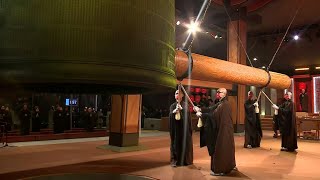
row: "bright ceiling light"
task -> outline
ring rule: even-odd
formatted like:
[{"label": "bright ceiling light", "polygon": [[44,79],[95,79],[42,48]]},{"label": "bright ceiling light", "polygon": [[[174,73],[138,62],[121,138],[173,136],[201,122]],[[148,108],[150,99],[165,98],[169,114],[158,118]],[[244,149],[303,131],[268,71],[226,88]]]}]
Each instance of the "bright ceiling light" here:
[{"label": "bright ceiling light", "polygon": [[294,37],[294,40],[298,40],[299,38],[298,34],[297,36],[296,34]]},{"label": "bright ceiling light", "polygon": [[188,32],[190,32],[194,33],[201,30],[200,29],[198,26],[198,23],[191,22],[189,25],[186,25],[188,29]]},{"label": "bright ceiling light", "polygon": [[180,25],[181,24],[180,21],[177,21],[176,25]]},{"label": "bright ceiling light", "polygon": [[299,71],[305,71],[310,69],[308,68],[297,68],[294,70]]},{"label": "bright ceiling light", "polygon": [[255,61],[259,60],[255,57],[252,59]]}]

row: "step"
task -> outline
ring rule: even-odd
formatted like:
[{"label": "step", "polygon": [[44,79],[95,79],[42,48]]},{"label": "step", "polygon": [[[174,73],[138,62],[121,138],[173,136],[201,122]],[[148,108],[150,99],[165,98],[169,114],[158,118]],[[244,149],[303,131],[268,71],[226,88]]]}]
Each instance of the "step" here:
[{"label": "step", "polygon": [[80,132],[70,133],[52,134],[45,134],[35,135],[17,136],[8,136],[8,143],[15,142],[37,141],[46,140],[68,139],[79,138],[101,137],[102,137],[110,135],[108,134],[110,133],[104,130],[97,130],[99,131],[89,132]]}]

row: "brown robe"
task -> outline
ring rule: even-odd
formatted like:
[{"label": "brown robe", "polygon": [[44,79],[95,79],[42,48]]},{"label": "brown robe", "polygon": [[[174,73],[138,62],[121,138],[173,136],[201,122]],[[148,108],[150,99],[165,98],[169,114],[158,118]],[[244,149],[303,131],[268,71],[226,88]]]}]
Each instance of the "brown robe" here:
[{"label": "brown robe", "polygon": [[181,105],[183,109],[180,113],[181,113],[181,118],[182,119],[178,120],[175,119],[175,114],[171,112],[176,108],[177,102],[175,102],[170,106],[169,121],[169,127],[171,142],[170,150],[171,154],[171,164],[178,165],[176,166],[181,166],[193,164],[193,149],[192,132],[192,128],[191,115],[189,111],[188,104],[181,101]]},{"label": "brown robe", "polygon": [[220,105],[213,111],[213,120],[216,121],[215,123],[217,127],[217,135],[215,148],[212,156],[211,157],[211,170],[215,173],[224,173],[226,174],[233,170],[236,166],[235,157],[235,148],[234,137],[233,133],[234,133],[232,117],[231,112],[232,112],[230,103],[229,103],[225,97],[221,101]]}]

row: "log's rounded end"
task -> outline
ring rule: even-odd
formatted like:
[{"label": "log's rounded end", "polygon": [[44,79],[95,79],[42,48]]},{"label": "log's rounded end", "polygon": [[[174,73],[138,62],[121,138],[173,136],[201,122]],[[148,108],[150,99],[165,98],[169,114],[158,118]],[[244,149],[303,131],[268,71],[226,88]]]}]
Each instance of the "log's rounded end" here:
[{"label": "log's rounded end", "polygon": [[176,50],[175,55],[175,69],[176,77],[181,77],[183,74],[188,68],[188,57],[184,52],[180,50]]},{"label": "log's rounded end", "polygon": [[288,89],[291,85],[291,78],[288,76],[287,75],[274,72],[270,72],[271,77],[271,81],[270,83],[267,87],[271,88],[280,89]]}]

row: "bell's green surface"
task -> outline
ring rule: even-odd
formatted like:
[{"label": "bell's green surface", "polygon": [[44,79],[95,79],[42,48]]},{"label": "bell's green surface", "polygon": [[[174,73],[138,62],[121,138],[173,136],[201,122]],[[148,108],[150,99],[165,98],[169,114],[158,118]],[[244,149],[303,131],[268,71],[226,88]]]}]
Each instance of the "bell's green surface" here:
[{"label": "bell's green surface", "polygon": [[173,0],[0,0],[0,79],[3,83],[2,86],[8,85],[15,85],[40,88],[59,87],[60,91],[64,91],[64,87],[75,88],[91,88],[114,90],[123,90],[130,94],[137,91],[160,90],[175,88],[176,82],[174,70],[175,9]]}]

